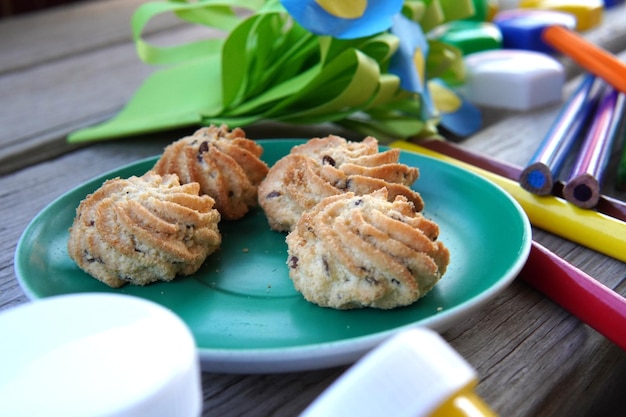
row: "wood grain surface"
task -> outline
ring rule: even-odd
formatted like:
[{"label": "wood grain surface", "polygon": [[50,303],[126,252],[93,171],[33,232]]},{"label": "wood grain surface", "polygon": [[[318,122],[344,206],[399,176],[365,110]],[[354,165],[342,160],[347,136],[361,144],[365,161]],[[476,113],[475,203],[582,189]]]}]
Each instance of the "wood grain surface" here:
[{"label": "wood grain surface", "polygon": [[[140,0],[94,1],[0,21],[0,227],[0,310],[28,302],[17,282],[13,268],[13,256],[20,235],[35,215],[54,199],[92,177],[138,159],[159,153],[165,145],[189,132],[179,131],[76,147],[65,144],[65,136],[73,130],[107,119],[120,109],[153,68],[137,60],[127,21]],[[522,281],[515,281],[492,301],[442,336],[479,371],[478,393],[502,416],[622,416],[626,411],[626,396],[622,395],[626,380],[626,353]],[[347,368],[341,368],[284,374],[246,375],[203,374],[204,416],[295,416]],[[558,105],[521,113],[485,108],[485,128],[460,145],[524,166],[559,111]],[[626,267],[623,263],[534,228],[534,239],[622,295],[626,295]],[[603,26],[584,34],[587,38],[626,59],[626,9],[621,6],[608,12]],[[164,18],[151,27],[147,36],[152,42],[175,43],[216,35],[208,30],[178,23],[174,18]],[[269,123],[249,128],[250,137],[314,136],[334,130],[330,125],[294,129]],[[575,87],[581,71],[562,57],[568,71],[567,93]],[[604,192],[624,199],[609,180]]]}]

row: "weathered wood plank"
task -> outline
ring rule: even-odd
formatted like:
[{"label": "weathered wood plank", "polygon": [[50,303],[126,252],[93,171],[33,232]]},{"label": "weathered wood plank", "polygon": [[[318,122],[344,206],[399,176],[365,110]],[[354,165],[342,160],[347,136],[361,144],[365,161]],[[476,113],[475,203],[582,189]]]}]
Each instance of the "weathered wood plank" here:
[{"label": "weathered wood plank", "polygon": [[[612,378],[626,374],[626,354],[596,332],[523,282],[516,281],[487,307],[470,318],[463,326],[443,333],[450,343],[474,365],[482,377],[477,391],[502,415],[556,416],[563,415],[594,415],[598,396],[611,389]],[[537,240],[610,287],[626,296],[626,268],[623,263],[597,255],[574,244],[535,229],[534,235]],[[626,406],[626,398],[614,395],[609,399],[614,407]],[[595,261],[592,265],[584,260],[591,256]],[[520,397],[528,399],[520,402]]]},{"label": "weathered wood plank", "polygon": [[[44,66],[37,66],[0,77],[0,94],[3,104],[3,110],[0,114],[0,125],[4,127],[0,133],[0,173],[63,153],[72,148],[66,142],[66,136],[77,129],[106,119],[114,115],[129,99],[140,84],[155,68],[139,61],[131,43],[120,43],[49,63]],[[166,37],[184,41],[201,37],[207,33],[199,28],[186,28],[176,32],[174,36],[162,35]],[[152,39],[161,39],[161,34]]]},{"label": "weathered wood plank", "polygon": [[[0,22],[0,75],[33,67],[48,62],[67,58],[97,49],[104,48],[131,41],[130,20],[135,9],[148,0],[97,0],[87,2],[70,4],[28,14],[11,17]],[[146,29],[145,33],[148,34],[183,26],[182,22],[172,14],[166,14],[154,19]]]}]

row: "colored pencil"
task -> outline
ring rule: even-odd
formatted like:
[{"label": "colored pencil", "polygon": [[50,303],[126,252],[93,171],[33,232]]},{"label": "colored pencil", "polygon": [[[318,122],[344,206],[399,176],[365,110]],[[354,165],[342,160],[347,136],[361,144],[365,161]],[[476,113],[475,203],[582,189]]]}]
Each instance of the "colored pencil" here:
[{"label": "colored pencil", "polygon": [[[483,169],[499,175],[514,181],[519,178],[522,171],[522,167],[479,154],[450,142],[436,139],[426,139],[419,142],[421,146]],[[599,212],[620,220],[626,222],[626,202],[601,194],[598,203],[595,208]],[[563,182],[557,181],[554,185],[552,192],[554,196],[563,198]],[[626,159],[625,162],[624,160],[626,171]]]},{"label": "colored pencil", "polygon": [[556,303],[612,341],[626,351],[626,299],[579,269],[570,264],[534,241],[528,259],[519,275],[525,281],[547,296]]},{"label": "colored pencil", "polygon": [[520,185],[528,191],[540,195],[547,195],[551,193],[554,182],[558,176],[564,163],[578,139],[583,128],[593,113],[598,99],[596,77],[591,74],[587,74],[578,87],[565,104],[538,148],[519,178]]},{"label": "colored pencil", "polygon": [[626,139],[624,139],[622,145],[622,151],[620,160],[617,168],[616,187],[619,190],[626,190]]},{"label": "colored pencil", "polygon": [[613,147],[621,122],[624,105],[624,95],[609,86],[604,93],[594,117],[593,121],[586,135],[569,177],[563,190],[564,197],[572,203],[582,208],[594,208],[598,202],[600,195],[600,189]]},{"label": "colored pencil", "polygon": [[626,94],[626,63],[620,61],[616,56],[586,40],[581,36],[575,32],[564,27],[558,26],[552,26],[545,29],[542,34],[542,39],[556,50],[567,56],[591,73],[603,79],[608,83],[621,92]]},{"label": "colored pencil", "polygon": [[552,196],[540,196],[530,193],[522,188],[518,183],[509,179],[420,146],[406,141],[394,141],[391,146],[426,155],[452,164],[473,172],[497,184],[520,204],[532,224],[537,227],[626,263],[626,223],[593,210],[582,209],[569,203],[564,199]]},{"label": "colored pencil", "polygon": [[[519,277],[579,319],[587,324],[616,344],[621,348],[626,350],[626,334],[623,330],[626,326],[626,299],[581,270],[570,264],[537,242],[533,240],[528,260],[520,272]],[[519,167],[482,156],[450,143],[439,140],[427,140],[419,142],[425,147],[403,142],[393,142],[392,146],[414,151],[466,168],[478,165],[485,169],[473,170],[479,174],[489,169],[506,176],[516,178],[521,170]]]}]

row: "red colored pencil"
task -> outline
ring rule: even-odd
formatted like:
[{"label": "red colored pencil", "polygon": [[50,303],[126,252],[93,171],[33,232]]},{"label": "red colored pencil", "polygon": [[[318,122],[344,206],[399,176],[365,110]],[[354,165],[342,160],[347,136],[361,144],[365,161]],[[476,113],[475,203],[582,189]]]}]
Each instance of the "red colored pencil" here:
[{"label": "red colored pencil", "polygon": [[626,299],[610,289],[539,244],[533,241],[529,257],[519,276],[527,282],[552,300],[626,351]]}]

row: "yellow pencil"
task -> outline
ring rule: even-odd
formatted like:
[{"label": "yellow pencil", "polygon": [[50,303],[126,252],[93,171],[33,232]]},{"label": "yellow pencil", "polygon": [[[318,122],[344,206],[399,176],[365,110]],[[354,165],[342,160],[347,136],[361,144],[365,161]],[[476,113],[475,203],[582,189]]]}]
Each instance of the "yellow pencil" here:
[{"label": "yellow pencil", "polygon": [[525,190],[516,182],[482,169],[412,143],[404,141],[394,141],[391,146],[403,149],[431,157],[471,171],[498,185],[516,200],[526,213],[532,225],[626,263],[626,223],[596,211],[580,208],[560,198],[552,196],[541,196],[533,194]]}]

